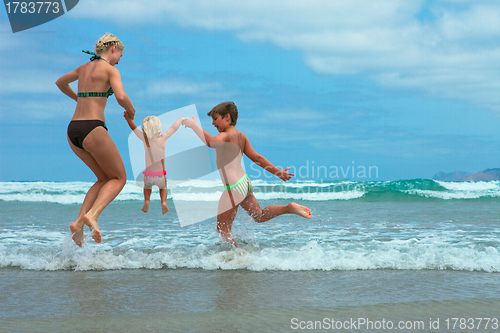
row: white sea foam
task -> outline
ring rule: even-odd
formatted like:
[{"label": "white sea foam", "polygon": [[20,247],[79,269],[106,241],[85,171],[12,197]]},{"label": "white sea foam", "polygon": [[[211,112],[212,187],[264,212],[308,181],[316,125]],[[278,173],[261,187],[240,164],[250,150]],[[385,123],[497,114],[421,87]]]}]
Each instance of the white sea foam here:
[{"label": "white sea foam", "polygon": [[500,197],[500,191],[496,191],[492,192],[488,191],[465,191],[455,192],[444,192],[425,190],[409,190],[404,192],[417,195],[424,197],[431,198],[435,198],[447,200],[454,199],[476,199],[490,197],[495,198]]},{"label": "white sea foam", "polygon": [[496,181],[488,182],[447,182],[437,181],[440,185],[449,190],[458,191],[496,191],[500,190],[500,182]]},{"label": "white sea foam", "polygon": [[[0,200],[5,201],[36,202],[46,202],[64,204],[81,204],[87,191],[94,184],[87,182],[0,182]],[[259,200],[302,200],[317,201],[340,200],[349,200],[362,197],[366,192],[346,187],[345,191],[338,187],[340,183],[329,184],[310,182],[293,183],[275,182],[268,182],[261,180],[253,181],[255,197]],[[184,201],[218,201],[224,189],[220,181],[192,180],[187,182],[169,184],[169,199]],[[115,200],[120,201],[143,201],[143,189],[134,181],[128,181],[123,189]],[[159,200],[158,191],[153,191],[152,200]]]},{"label": "white sea foam", "polygon": [[295,227],[277,226],[280,231],[273,234],[271,230],[254,235],[260,243],[251,237],[247,243],[241,241],[239,249],[220,243],[215,231],[207,226],[199,225],[190,230],[166,225],[162,227],[144,227],[110,230],[105,233],[102,243],[96,245],[87,233],[85,248],[79,248],[73,243],[68,233],[47,229],[41,226],[28,226],[18,229],[4,229],[0,234],[0,267],[15,267],[32,270],[95,270],[185,268],[212,270],[220,269],[225,270],[241,269],[254,271],[273,270],[281,271],[326,270],[371,270],[376,269],[449,270],[500,272],[500,244],[497,237],[491,236],[500,234],[499,227],[475,228],[473,232],[467,232],[451,223],[431,229],[423,229],[417,225],[407,225],[404,231],[388,228],[386,224],[380,223],[354,231],[330,227],[326,230],[303,227],[299,231]]},{"label": "white sea foam", "polygon": [[[465,182],[436,182],[429,180],[416,180],[372,183],[368,182],[322,182],[308,181],[292,182],[253,180],[253,187],[254,194],[258,200],[295,200],[316,201],[353,200],[361,198],[370,193],[381,196],[391,192],[400,192],[419,197],[434,198],[446,200],[456,199],[500,198],[500,186],[495,182],[479,182],[475,183]],[[89,182],[0,182],[0,201],[41,202],[46,202],[64,204],[81,204],[88,190],[94,184]],[[210,180],[191,180],[183,183],[169,182],[169,199],[184,201],[204,201],[211,202],[218,201],[224,189],[220,181]],[[143,189],[134,181],[128,181],[123,189],[115,200],[120,201],[143,201]],[[151,200],[159,200],[158,191],[154,190]],[[388,196],[388,201],[394,197]]]},{"label": "white sea foam", "polygon": [[500,258],[498,250],[492,246],[481,248],[452,246],[444,244],[427,244],[414,239],[403,242],[375,242],[354,247],[340,244],[331,245],[315,240],[301,246],[228,248],[222,245],[209,245],[203,244],[188,248],[174,249],[170,247],[153,251],[144,249],[155,247],[150,241],[136,239],[129,241],[114,249],[104,246],[95,246],[76,250],[70,243],[63,251],[60,239],[58,246],[47,244],[28,244],[20,242],[14,247],[0,246],[0,267],[19,267],[23,269],[38,270],[95,270],[181,268],[193,268],[210,270],[221,269],[225,270],[244,269],[255,271],[272,270],[289,270],[293,271],[308,270],[359,270],[386,269],[441,270],[446,269],[470,271],[500,272]]},{"label": "white sea foam", "polygon": [[438,191],[414,189],[405,191],[406,193],[419,195],[424,197],[444,199],[444,200],[455,199],[474,199],[490,197],[492,198],[496,198],[500,197],[500,185],[496,182],[444,182],[438,181],[436,182],[448,191]]}]

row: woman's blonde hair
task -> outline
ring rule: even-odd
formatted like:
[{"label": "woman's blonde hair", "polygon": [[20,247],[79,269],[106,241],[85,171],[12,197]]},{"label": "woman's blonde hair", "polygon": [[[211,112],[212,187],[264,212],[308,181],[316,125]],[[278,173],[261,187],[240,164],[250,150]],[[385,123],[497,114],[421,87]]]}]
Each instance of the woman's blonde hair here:
[{"label": "woman's blonde hair", "polygon": [[158,138],[161,133],[162,129],[161,122],[158,116],[147,116],[143,121],[142,126],[142,130],[144,134],[148,140],[154,140]]},{"label": "woman's blonde hair", "polygon": [[119,50],[123,50],[124,46],[120,39],[115,36],[116,35],[110,34],[105,34],[105,35],[101,37],[97,43],[96,42],[95,49],[96,53],[98,54],[107,50],[113,46],[116,45]]}]

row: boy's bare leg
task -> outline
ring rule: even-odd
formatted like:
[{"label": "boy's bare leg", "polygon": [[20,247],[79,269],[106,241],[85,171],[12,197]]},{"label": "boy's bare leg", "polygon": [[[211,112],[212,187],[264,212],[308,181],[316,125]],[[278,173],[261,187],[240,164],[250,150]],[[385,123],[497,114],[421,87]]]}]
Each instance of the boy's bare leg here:
[{"label": "boy's bare leg", "polygon": [[165,189],[161,189],[159,190],[160,194],[161,204],[162,210],[162,214],[168,213],[169,209],[167,205],[167,199],[168,191],[166,187]]},{"label": "boy's bare leg", "polygon": [[295,214],[301,216],[305,218],[311,218],[312,214],[309,208],[298,204],[293,202],[285,206],[283,205],[272,205],[268,206],[263,209],[262,210],[260,206],[252,192],[241,204],[241,205],[255,221],[259,223],[266,222],[278,216],[285,214]]},{"label": "boy's bare leg", "polygon": [[218,209],[217,222],[217,229],[222,238],[229,243],[237,247],[236,241],[233,238],[231,230],[232,230],[232,225],[237,213],[238,205],[234,205],[234,196],[230,195],[230,191],[224,191],[219,201]]},{"label": "boy's bare leg", "polygon": [[236,215],[238,207],[236,207],[217,215],[217,229],[220,235],[224,240],[233,245],[237,247],[236,241],[233,238],[231,230],[232,230],[232,225]]},{"label": "boy's bare leg", "polygon": [[144,188],[144,204],[141,210],[142,211],[146,213],[147,213],[149,208],[150,202],[150,198],[152,191],[152,189],[148,189]]}]

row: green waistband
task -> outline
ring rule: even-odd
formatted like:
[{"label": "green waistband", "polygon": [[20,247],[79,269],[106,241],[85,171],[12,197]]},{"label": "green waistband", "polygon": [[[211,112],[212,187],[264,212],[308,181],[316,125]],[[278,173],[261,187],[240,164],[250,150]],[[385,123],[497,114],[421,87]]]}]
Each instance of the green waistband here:
[{"label": "green waistband", "polygon": [[249,178],[247,174],[244,175],[244,176],[233,185],[225,185],[225,188],[229,190],[230,190],[241,183],[242,182],[247,178]]}]

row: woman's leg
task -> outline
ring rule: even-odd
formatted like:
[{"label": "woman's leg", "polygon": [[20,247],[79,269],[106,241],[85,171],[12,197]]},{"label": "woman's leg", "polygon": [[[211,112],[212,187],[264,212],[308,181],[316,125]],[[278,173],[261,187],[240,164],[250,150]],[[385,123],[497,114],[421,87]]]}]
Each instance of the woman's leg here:
[{"label": "woman's leg", "polygon": [[83,142],[84,150],[89,153],[98,165],[100,170],[106,174],[107,179],[99,190],[92,206],[82,218],[84,223],[90,227],[93,232],[92,236],[98,244],[102,240],[100,231],[98,227],[97,220],[100,214],[109,203],[118,195],[125,185],[126,181],[126,174],[124,165],[118,150],[113,141],[104,127],[97,127],[89,133]]},{"label": "woman's leg", "polygon": [[74,153],[91,169],[97,178],[95,183],[88,191],[81,206],[80,212],[76,221],[70,225],[70,229],[73,239],[78,246],[82,246],[84,237],[83,232],[84,223],[83,216],[90,210],[94,203],[102,186],[106,183],[108,179],[107,175],[91,155],[83,149],[77,147],[68,139],[69,144]]}]

